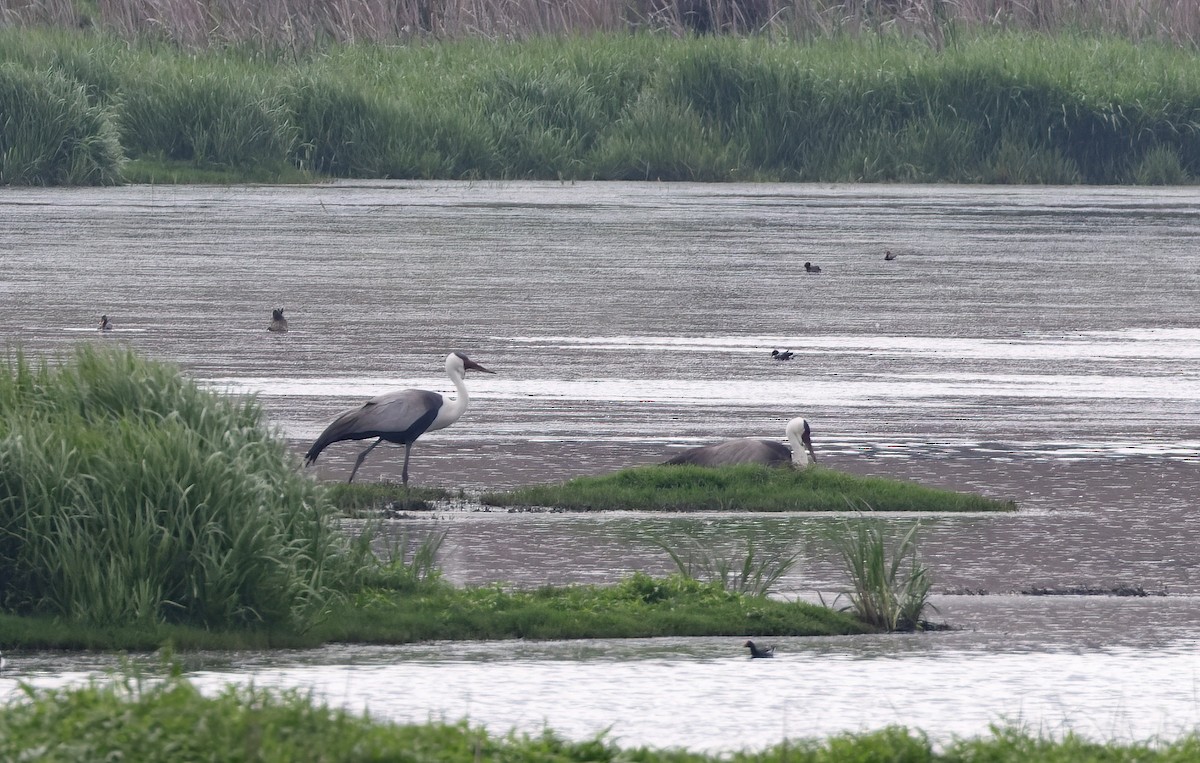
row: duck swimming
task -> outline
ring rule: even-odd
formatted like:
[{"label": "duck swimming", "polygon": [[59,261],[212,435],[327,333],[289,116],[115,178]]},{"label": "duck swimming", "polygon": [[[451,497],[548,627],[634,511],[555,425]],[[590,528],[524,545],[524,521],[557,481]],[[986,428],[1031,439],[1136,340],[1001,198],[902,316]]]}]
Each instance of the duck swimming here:
[{"label": "duck swimming", "polygon": [[771,356],[776,360],[782,361],[791,360],[793,357],[793,352],[789,350],[782,351],[776,350],[772,350]]},{"label": "duck swimming", "polygon": [[805,262],[804,265],[806,272],[812,274],[818,274],[822,272],[820,266],[813,265],[811,262]]},{"label": "duck swimming", "polygon": [[774,655],[774,646],[759,647],[751,640],[747,640],[743,646],[750,648],[751,658],[772,658]]},{"label": "duck swimming", "polygon": [[282,308],[277,308],[272,310],[272,319],[266,330],[272,332],[285,333],[289,330],[287,321],[284,317]]},{"label": "duck swimming", "polygon": [[890,250],[886,250],[884,259],[887,261],[891,261],[896,259],[897,255]]},{"label": "duck swimming", "polygon": [[102,315],[98,323],[98,331],[110,331],[114,329],[113,325],[109,319],[108,315]]}]

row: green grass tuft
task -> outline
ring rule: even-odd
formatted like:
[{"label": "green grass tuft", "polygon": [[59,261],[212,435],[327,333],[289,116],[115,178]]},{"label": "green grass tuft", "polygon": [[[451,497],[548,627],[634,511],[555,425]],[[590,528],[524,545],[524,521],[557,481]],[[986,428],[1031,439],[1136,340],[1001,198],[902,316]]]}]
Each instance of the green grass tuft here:
[{"label": "green grass tuft", "polygon": [[721,511],[831,511],[871,509],[877,511],[1015,511],[1015,504],[963,493],[941,490],[884,478],[860,477],[816,466],[801,470],[750,465],[718,468],[672,465],[639,467],[597,477],[580,477],[561,484],[529,486],[506,492],[489,492],[480,497],[483,503],[504,506],[538,506],[582,510]]},{"label": "green grass tuft", "polygon": [[655,542],[667,552],[678,569],[680,574],[689,579],[715,584],[724,590],[755,596],[766,596],[775,584],[794,567],[799,557],[798,551],[790,553],[772,549],[767,550],[757,549],[752,541],[746,541],[744,549],[722,554],[713,550],[710,543],[691,535],[684,543],[671,545],[661,538]]},{"label": "green grass tuft", "polygon": [[255,399],[226,397],[201,389],[170,365],[144,360],[129,351],[81,346],[65,363],[35,366],[16,354],[0,372],[0,527],[0,608],[16,614],[53,616],[100,626],[175,624],[215,628],[309,628],[342,590],[352,587],[370,561],[361,547],[357,553],[332,524],[333,511],[318,486],[300,475],[282,440],[269,431]]},{"label": "green grass tuft", "polygon": [[911,631],[925,628],[924,612],[932,606],[928,599],[933,584],[928,571],[920,562],[916,542],[920,523],[915,523],[897,540],[889,537],[879,520],[860,519],[854,522],[844,523],[835,541],[849,576],[851,587],[846,593],[850,603],[846,609],[867,624],[891,632],[899,630]]}]

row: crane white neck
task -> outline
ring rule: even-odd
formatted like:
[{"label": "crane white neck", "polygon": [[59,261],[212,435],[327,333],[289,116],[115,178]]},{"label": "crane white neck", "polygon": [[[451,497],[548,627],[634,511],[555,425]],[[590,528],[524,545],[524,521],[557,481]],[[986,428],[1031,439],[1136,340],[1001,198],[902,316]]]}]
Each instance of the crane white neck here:
[{"label": "crane white neck", "polygon": [[809,446],[804,443],[803,436],[808,422],[802,417],[797,417],[790,421],[786,428],[786,433],[791,445],[792,459],[793,466],[804,468],[815,462],[810,455]]},{"label": "crane white neck", "polygon": [[465,369],[461,360],[452,352],[446,359],[446,372],[455,387],[457,398],[449,399],[443,396],[443,405],[439,409],[436,417],[427,431],[437,430],[449,426],[457,421],[465,412],[469,403],[468,391],[464,382]]}]

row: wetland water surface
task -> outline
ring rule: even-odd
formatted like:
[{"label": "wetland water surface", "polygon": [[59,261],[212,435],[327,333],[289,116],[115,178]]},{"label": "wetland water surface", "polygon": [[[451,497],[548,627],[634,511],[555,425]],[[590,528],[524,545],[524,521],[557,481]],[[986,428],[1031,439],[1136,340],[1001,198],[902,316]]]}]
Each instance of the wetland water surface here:
[{"label": "wetland water surface", "polygon": [[[220,390],[257,392],[272,420],[300,453],[335,414],[383,390],[414,385],[448,392],[441,361],[450,349],[463,349],[499,375],[468,377],[472,406],[460,423],[418,442],[411,467],[413,482],[478,490],[555,480],[662,460],[677,448],[728,436],[779,436],[791,415],[806,415],[823,465],[1016,499],[1019,514],[927,517],[920,541],[944,619],[966,630],[915,637],[783,640],[776,661],[748,663],[737,639],[345,649],[197,662],[197,677],[316,687],[328,699],[403,720],[468,717],[497,729],[551,727],[576,736],[603,730],[626,742],[731,749],[799,736],[901,723],[944,735],[985,733],[989,722],[1012,720],[1106,736],[1170,734],[1200,722],[1195,646],[1200,610],[1196,506],[1200,474],[1200,280],[1194,250],[1200,215],[1196,190],[767,185],[341,183],[299,188],[143,188],[0,191],[0,332],[28,353],[54,355],[81,341],[120,343],[173,362]],[[784,596],[828,596],[844,583],[830,550],[831,516],[444,513],[394,523],[396,534],[447,530],[444,569],[455,582],[609,582],[637,569],[667,573],[670,562],[650,538],[701,536],[717,546],[753,542],[802,550],[801,562],[781,584]],[[1122,585],[1170,595],[1140,599],[1021,596],[1032,587]],[[54,683],[96,665],[30,655],[7,675]],[[403,450],[381,446],[366,461],[359,479],[397,478]],[[319,475],[344,480],[360,447],[343,443],[321,455]],[[265,332],[272,306],[290,319],[288,335]],[[104,312],[118,329],[104,336],[91,328]],[[796,359],[776,363],[769,351],[787,348]]]}]

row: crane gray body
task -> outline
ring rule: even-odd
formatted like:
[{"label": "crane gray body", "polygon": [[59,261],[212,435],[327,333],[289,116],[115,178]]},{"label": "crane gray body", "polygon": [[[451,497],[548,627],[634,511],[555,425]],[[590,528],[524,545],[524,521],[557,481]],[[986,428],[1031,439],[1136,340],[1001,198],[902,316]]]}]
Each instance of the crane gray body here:
[{"label": "crane gray body", "polygon": [[385,393],[370,399],[360,407],[343,413],[330,423],[309,449],[305,458],[306,465],[315,462],[321,452],[331,444],[342,441],[378,438],[359,455],[347,482],[351,482],[366,456],[383,441],[404,445],[405,453],[402,480],[406,485],[412,445],[422,434],[452,425],[465,412],[468,402],[467,392],[462,380],[466,370],[477,370],[487,373],[495,373],[474,362],[461,353],[455,352],[446,357],[446,371],[458,392],[458,399],[449,399],[438,393],[426,390],[408,389]]},{"label": "crane gray body", "polygon": [[780,466],[793,465],[802,469],[817,460],[811,444],[811,430],[807,421],[801,416],[788,421],[785,432],[792,447],[776,441],[756,438],[741,438],[724,441],[720,443],[688,449],[663,463],[668,465],[685,464],[713,467],[743,464],[758,464],[770,466]]}]

